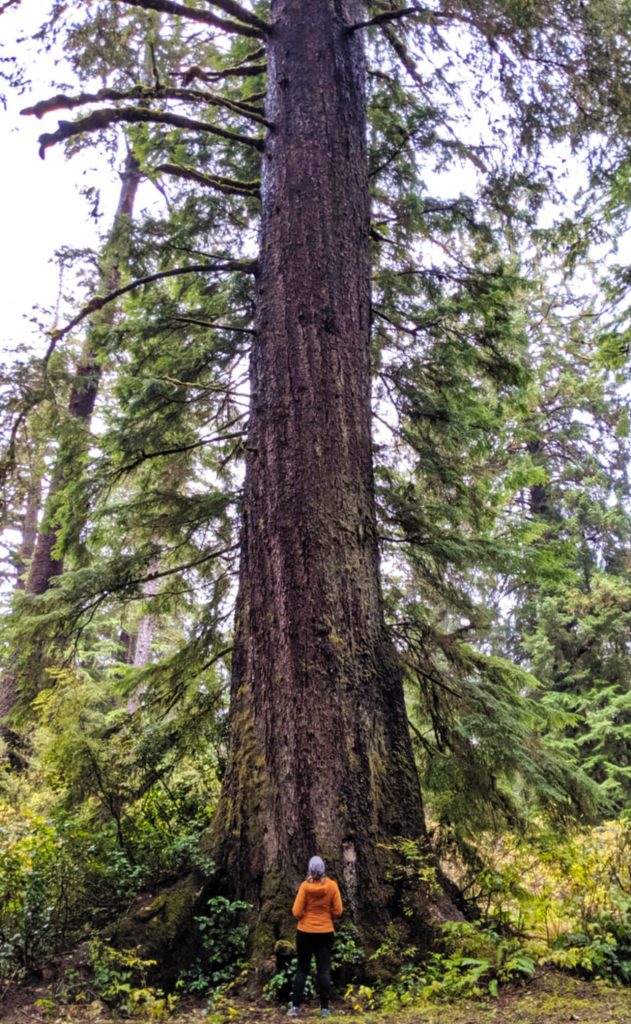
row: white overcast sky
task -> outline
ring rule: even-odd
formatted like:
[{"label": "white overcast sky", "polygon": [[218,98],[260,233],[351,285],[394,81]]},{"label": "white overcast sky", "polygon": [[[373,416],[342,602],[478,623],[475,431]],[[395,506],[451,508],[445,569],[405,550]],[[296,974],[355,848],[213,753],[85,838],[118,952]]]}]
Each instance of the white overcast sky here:
[{"label": "white overcast sky", "polygon": [[[78,156],[68,163],[62,146],[48,150],[45,161],[39,158],[37,139],[42,132],[56,130],[56,115],[49,115],[40,121],[33,117],[19,116],[20,109],[53,94],[49,83],[55,72],[52,60],[40,54],[29,69],[33,84],[32,91],[20,96],[5,90],[7,111],[0,110],[0,226],[2,237],[0,248],[0,343],[5,349],[24,342],[43,345],[44,340],[36,335],[28,322],[34,305],[54,308],[58,291],[58,272],[53,261],[55,250],[63,246],[92,247],[97,241],[97,227],[89,215],[89,203],[79,192],[83,184],[98,184],[102,190],[105,219],[116,201],[117,181],[104,160],[99,166],[98,175],[90,172],[99,155]],[[28,53],[26,45],[14,48],[11,43],[18,33],[37,28],[50,7],[49,0],[23,0],[23,4],[0,17],[0,30],[5,56],[11,52]]]}]

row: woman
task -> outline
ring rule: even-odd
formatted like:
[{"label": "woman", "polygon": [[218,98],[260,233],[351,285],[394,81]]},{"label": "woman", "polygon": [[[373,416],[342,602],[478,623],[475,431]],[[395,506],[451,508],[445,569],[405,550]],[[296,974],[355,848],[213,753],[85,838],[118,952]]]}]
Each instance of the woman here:
[{"label": "woman", "polygon": [[297,951],[298,961],[292,993],[292,1005],[287,1014],[292,1017],[298,1016],[313,955],[316,959],[316,984],[320,999],[322,1017],[330,1016],[329,1003],[331,988],[330,968],[334,934],[333,919],[341,916],[343,909],[339,887],[335,881],[326,877],[324,861],[318,856],[313,856],[309,862],[307,879],[300,885],[292,910],[293,915],[298,919],[297,930]]}]

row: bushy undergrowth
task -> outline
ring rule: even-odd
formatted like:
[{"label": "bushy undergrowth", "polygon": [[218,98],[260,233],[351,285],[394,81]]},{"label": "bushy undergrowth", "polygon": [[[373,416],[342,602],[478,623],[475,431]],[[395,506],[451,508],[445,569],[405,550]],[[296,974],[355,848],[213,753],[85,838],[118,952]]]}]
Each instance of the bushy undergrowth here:
[{"label": "bushy undergrowth", "polygon": [[[124,911],[143,887],[158,886],[195,866],[207,871],[198,851],[199,838],[211,817],[215,781],[206,786],[204,767],[183,760],[168,766],[159,760],[160,736],[147,741],[145,763],[126,770],[125,793],[119,764],[98,763],[98,790],[73,802],[73,788],[79,786],[78,767],[62,772],[60,759],[49,760],[47,773],[8,779],[0,789],[0,978],[16,977],[88,939],[90,956],[85,970],[67,982],[64,999],[97,997],[119,1013],[161,1019],[170,1013],[179,995],[193,995],[221,999],[248,967],[247,905],[216,896],[196,919],[198,955],[180,977],[173,1000],[148,980],[154,965],[132,950],[112,950],[98,938],[100,928]],[[601,978],[622,984],[631,982],[631,817],[561,836],[548,831],[527,838],[482,836],[465,861],[444,866],[455,872],[476,920],[444,927],[436,950],[423,959],[414,947],[400,943],[395,929],[369,957],[349,922],[338,930],[333,965],[338,992],[356,1012],[378,1006],[389,1010],[420,998],[447,999],[463,996],[496,996],[500,985],[527,981],[541,967],[550,966],[588,978]],[[291,960],[267,984],[267,997],[272,1001],[287,994],[294,967]],[[426,865],[410,854],[406,876],[426,887]],[[366,978],[387,976],[388,983],[368,984]],[[115,740],[124,746],[124,733]]]},{"label": "bushy undergrowth", "polygon": [[422,999],[449,999],[464,996],[497,996],[500,985],[528,981],[540,968],[551,967],[584,977],[624,984],[631,984],[631,817],[626,817],[563,837],[547,832],[527,841],[508,834],[500,839],[482,839],[471,860],[477,866],[461,867],[460,878],[477,921],[444,925],[437,950],[422,959],[414,948],[398,945],[395,933],[371,957],[374,966],[401,964],[393,979],[385,985],[349,984],[344,999],[357,1011],[378,1007],[388,1010]]},{"label": "bushy undergrowth", "polygon": [[138,891],[191,867],[196,858],[197,845],[204,820],[191,821],[187,831],[173,832],[169,837],[156,833],[150,844],[148,834],[141,837],[145,859],[138,858],[138,848],[121,847],[114,824],[106,821],[96,828],[94,822],[84,822],[61,811],[45,817],[26,807],[18,808],[0,800],[0,977],[19,969],[35,969],[52,956],[93,934],[125,909]]}]

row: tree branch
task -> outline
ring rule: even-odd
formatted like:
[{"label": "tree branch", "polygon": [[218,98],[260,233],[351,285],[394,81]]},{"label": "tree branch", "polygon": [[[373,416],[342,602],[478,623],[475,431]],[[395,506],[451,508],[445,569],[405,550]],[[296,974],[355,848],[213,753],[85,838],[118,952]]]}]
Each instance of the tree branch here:
[{"label": "tree branch", "polygon": [[245,136],[211,124],[168,112],[154,112],[141,108],[127,108],[122,109],[106,108],[95,111],[89,115],[74,122],[58,121],[58,130],[54,133],[40,135],[39,140],[40,146],[39,155],[44,160],[46,149],[75,136],[87,132],[102,130],[116,123],[147,123],[166,124],[187,130],[200,131],[216,135],[227,140],[247,145],[261,151],[264,147],[263,139],[250,136]]},{"label": "tree branch", "polygon": [[383,24],[396,20],[411,16],[416,16],[435,13],[429,9],[414,6],[392,11],[386,11],[376,15],[372,18],[365,21],[354,23],[348,27],[348,32],[354,32],[360,29]]},{"label": "tree branch", "polygon": [[145,9],[155,10],[161,13],[171,14],[200,22],[228,32],[245,36],[260,38],[265,35],[265,31],[248,23],[221,18],[209,12],[175,3],[170,0],[113,0],[117,2]]},{"label": "tree branch", "polygon": [[128,587],[142,585],[192,568],[231,552],[238,549],[238,545],[230,545],[212,552],[190,562],[172,568],[154,572],[142,577],[130,581],[126,581],[119,587],[109,589],[110,593],[120,589],[125,589]]},{"label": "tree branch", "polygon": [[262,107],[242,101],[235,101],[210,93],[199,90],[183,88],[148,87],[140,85],[125,91],[109,88],[104,88],[95,93],[81,93],[75,96],[59,94],[19,111],[23,115],[33,115],[39,119],[46,114],[62,109],[71,109],[90,103],[99,103],[103,101],[166,99],[173,99],[185,102],[202,103],[227,109],[238,115],[250,118],[267,127],[271,127],[270,123],[265,120]]},{"label": "tree branch", "polygon": [[396,32],[392,29],[385,29],[385,35],[389,42],[401,61],[403,65],[414,82],[424,88],[426,84],[416,68],[414,61],[409,52],[401,40],[397,37]]},{"label": "tree branch", "polygon": [[51,347],[55,344],[88,316],[125,294],[137,288],[159,280],[191,273],[207,273],[241,271],[245,273],[256,273],[256,261],[223,260],[215,263],[201,264],[159,272],[136,280],[104,296],[96,296],[62,329],[50,332],[51,340]]},{"label": "tree branch", "polygon": [[[123,465],[117,472],[121,474],[130,472],[146,461],[151,459],[173,454],[178,454],[194,450],[207,445],[243,437],[248,432],[244,429],[223,434],[219,433],[185,445],[177,446],[150,452],[140,451],[134,461]],[[242,419],[248,414],[244,413],[237,419]]]},{"label": "tree branch", "polygon": [[257,75],[267,70],[267,63],[258,63],[250,66],[250,61],[259,61],[265,58],[266,52],[265,47],[262,46],[246,55],[243,59],[226,69],[210,72],[198,66],[193,66],[187,71],[182,74],[182,79],[185,86],[196,78],[200,78],[209,81],[221,78],[235,76],[239,77]]},{"label": "tree branch", "polygon": [[255,331],[251,328],[241,327],[228,324],[217,323],[190,316],[176,316],[172,315],[168,319],[174,322],[180,322],[196,326],[200,326],[216,330],[254,335]]},{"label": "tree branch", "polygon": [[208,82],[214,82],[224,78],[233,77],[240,77],[255,76],[267,71],[267,63],[261,63],[252,65],[238,65],[218,71],[211,72],[203,69],[198,66],[193,66],[183,74],[182,79],[185,85],[198,78]]},{"label": "tree branch", "polygon": [[420,731],[413,721],[408,717],[407,720],[408,725],[426,751],[430,756],[434,753],[431,746]]},{"label": "tree branch", "polygon": [[168,163],[157,166],[154,170],[159,173],[165,173],[178,177],[194,181],[217,190],[226,194],[260,198],[260,181],[244,182],[227,177],[210,174],[204,174],[191,167]]},{"label": "tree branch", "polygon": [[259,29],[261,33],[265,34],[269,33],[271,29],[271,25],[252,12],[248,10],[235,0],[208,0],[211,6],[218,8],[238,21],[245,23]]}]

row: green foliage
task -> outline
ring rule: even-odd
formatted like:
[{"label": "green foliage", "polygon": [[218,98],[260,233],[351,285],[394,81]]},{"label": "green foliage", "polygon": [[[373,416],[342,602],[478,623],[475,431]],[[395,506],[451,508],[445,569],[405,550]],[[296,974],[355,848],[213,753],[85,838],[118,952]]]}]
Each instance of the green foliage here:
[{"label": "green foliage", "polygon": [[194,868],[206,875],[213,867],[198,848],[216,798],[213,747],[178,745],[176,724],[172,718],[163,728],[121,712],[105,689],[73,674],[60,679],[57,687],[40,695],[43,720],[36,738],[38,755],[28,777],[15,782],[9,773],[0,778],[5,793],[0,806],[2,821],[0,836],[0,930],[4,973],[14,965],[32,969],[52,954],[102,926],[125,909],[141,887],[156,886]]},{"label": "green foliage", "polygon": [[351,923],[344,921],[337,927],[331,963],[333,976],[341,981],[346,981],[360,974],[365,961],[365,952],[362,946],[358,931]]},{"label": "green foliage", "polygon": [[631,927],[618,919],[605,914],[590,923],[586,932],[570,932],[562,934],[556,941],[551,952],[544,957],[544,961],[558,968],[589,977],[595,977],[631,985]]},{"label": "green foliage", "polygon": [[134,949],[115,949],[100,940],[93,940],[89,943],[87,962],[83,970],[71,969],[66,973],[62,986],[56,993],[56,1000],[44,1000],[52,1015],[59,1012],[59,1005],[91,1003],[96,1000],[105,1004],[116,1016],[131,1017],[151,1021],[165,1021],[177,1007],[178,997],[173,994],[167,994],[150,983],[150,978],[156,966],[156,961],[142,959]]},{"label": "green foliage", "polygon": [[214,989],[220,989],[234,979],[247,965],[246,955],[248,946],[249,925],[242,918],[252,909],[250,904],[240,901],[232,901],[221,895],[208,899],[206,914],[196,916],[194,920],[198,937],[199,952],[191,965],[178,981],[177,986],[181,992],[202,994]]}]

